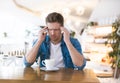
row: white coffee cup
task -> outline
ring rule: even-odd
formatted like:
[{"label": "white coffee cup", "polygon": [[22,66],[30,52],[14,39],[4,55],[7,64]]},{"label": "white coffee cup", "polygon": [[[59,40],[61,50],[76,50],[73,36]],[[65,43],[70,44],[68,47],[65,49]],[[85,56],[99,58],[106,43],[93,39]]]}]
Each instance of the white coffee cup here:
[{"label": "white coffee cup", "polygon": [[55,64],[55,59],[46,59],[42,61],[42,63],[46,68],[48,70],[53,69]]}]

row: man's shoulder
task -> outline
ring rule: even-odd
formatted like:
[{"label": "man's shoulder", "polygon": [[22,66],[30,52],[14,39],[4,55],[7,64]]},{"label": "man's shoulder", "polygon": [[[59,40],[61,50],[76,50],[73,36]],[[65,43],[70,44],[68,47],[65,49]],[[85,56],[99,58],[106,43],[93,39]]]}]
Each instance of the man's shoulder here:
[{"label": "man's shoulder", "polygon": [[76,38],[70,37],[70,41],[73,42],[78,42],[78,39]]}]

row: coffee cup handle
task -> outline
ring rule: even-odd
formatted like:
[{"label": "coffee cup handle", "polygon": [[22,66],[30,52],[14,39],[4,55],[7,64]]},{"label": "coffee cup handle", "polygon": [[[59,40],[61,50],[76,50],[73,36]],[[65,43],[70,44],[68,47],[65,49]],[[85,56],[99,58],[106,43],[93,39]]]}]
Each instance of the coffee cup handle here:
[{"label": "coffee cup handle", "polygon": [[42,65],[46,66],[45,61],[44,59],[42,62]]}]

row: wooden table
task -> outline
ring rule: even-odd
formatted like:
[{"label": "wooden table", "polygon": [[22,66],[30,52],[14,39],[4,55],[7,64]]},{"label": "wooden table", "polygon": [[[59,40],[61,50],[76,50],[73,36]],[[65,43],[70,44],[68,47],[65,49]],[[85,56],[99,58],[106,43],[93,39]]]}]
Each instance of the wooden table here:
[{"label": "wooden table", "polygon": [[64,68],[57,71],[51,71],[47,72],[42,70],[41,71],[39,67],[28,68],[20,67],[0,67],[0,83],[90,83],[88,82],[93,83],[99,83],[99,81],[96,76],[94,72],[92,70],[88,69],[84,69],[83,71],[70,69],[64,69]]}]

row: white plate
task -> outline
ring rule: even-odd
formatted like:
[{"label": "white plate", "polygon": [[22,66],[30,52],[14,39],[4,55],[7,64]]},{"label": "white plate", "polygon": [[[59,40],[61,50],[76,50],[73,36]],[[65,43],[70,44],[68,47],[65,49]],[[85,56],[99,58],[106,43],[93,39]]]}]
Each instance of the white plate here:
[{"label": "white plate", "polygon": [[46,67],[40,67],[41,70],[48,71],[58,71],[60,69],[56,67],[55,67],[51,69],[46,69]]}]

